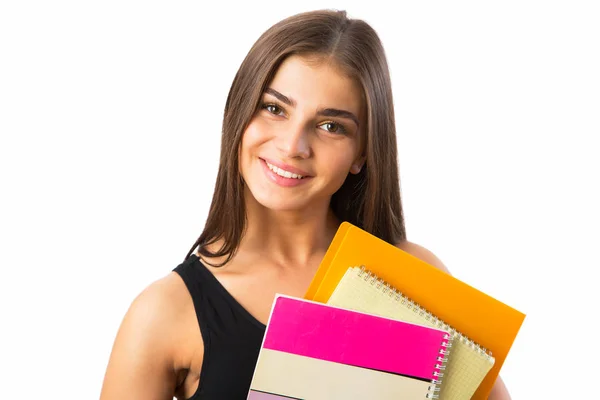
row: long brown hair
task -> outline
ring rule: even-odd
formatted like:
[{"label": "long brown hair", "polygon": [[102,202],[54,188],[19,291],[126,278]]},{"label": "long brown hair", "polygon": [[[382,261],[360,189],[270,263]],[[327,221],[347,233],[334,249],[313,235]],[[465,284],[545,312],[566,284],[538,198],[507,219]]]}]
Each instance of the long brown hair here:
[{"label": "long brown hair", "polygon": [[[390,76],[385,54],[381,41],[371,26],[359,19],[348,19],[346,11],[319,10],[298,14],[282,20],[264,32],[251,48],[235,76],[227,98],[224,114],[219,168],[212,201],[203,232],[186,255],[186,260],[198,246],[200,255],[207,257],[227,257],[224,262],[214,266],[222,266],[230,260],[237,250],[246,228],[246,212],[243,191],[243,181],[238,166],[239,149],[243,133],[258,109],[263,92],[274,76],[279,66],[290,55],[317,56],[327,58],[361,85],[367,106],[367,126],[364,146],[365,164],[358,174],[349,174],[342,186],[331,198],[330,206],[338,219],[351,223],[390,243],[396,243],[406,239],[406,235],[400,194],[395,121]],[[206,247],[222,239],[223,246],[215,252],[209,251]]]}]

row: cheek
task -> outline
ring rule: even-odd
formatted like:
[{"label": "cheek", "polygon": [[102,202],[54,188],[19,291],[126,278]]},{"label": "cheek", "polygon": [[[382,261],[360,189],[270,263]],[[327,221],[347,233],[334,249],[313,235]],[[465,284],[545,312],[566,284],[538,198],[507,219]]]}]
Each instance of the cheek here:
[{"label": "cheek", "polygon": [[249,167],[249,164],[254,156],[259,156],[257,149],[268,139],[266,134],[269,131],[256,120],[251,121],[243,134],[239,150],[239,167],[243,175],[245,167]]},{"label": "cheek", "polygon": [[340,150],[338,151],[329,153],[326,158],[323,158],[321,163],[323,168],[327,171],[327,175],[329,175],[335,182],[335,184],[341,184],[346,178],[350,170],[353,160],[352,156],[352,152],[348,150],[344,151]]},{"label": "cheek", "polygon": [[248,158],[259,141],[258,135],[258,131],[251,122],[243,134],[242,139],[239,150],[240,160],[242,163],[246,162]]},{"label": "cheek", "polygon": [[331,169],[336,171],[341,174],[346,174],[350,169],[356,157],[357,153],[357,149],[358,145],[353,141],[349,141],[344,143],[329,150],[325,162],[331,166]]},{"label": "cheek", "polygon": [[243,135],[242,142],[242,146],[246,148],[250,148],[254,146],[258,145],[267,140],[269,131],[265,125],[265,124],[260,122],[260,120],[255,118],[255,119],[251,121]]}]

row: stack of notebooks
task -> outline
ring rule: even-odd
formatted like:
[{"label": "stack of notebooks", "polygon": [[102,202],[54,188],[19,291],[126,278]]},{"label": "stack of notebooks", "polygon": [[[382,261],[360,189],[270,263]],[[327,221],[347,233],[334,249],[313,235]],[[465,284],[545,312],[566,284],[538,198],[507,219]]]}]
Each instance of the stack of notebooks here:
[{"label": "stack of notebooks", "polygon": [[301,399],[321,400],[342,399],[377,399],[386,400],[435,398],[441,378],[450,337],[446,331],[335,307],[311,301],[278,295],[275,299],[252,382],[248,400]]},{"label": "stack of notebooks", "polygon": [[345,222],[339,228],[304,298],[297,299],[280,296],[275,301],[253,378],[248,399],[406,399],[438,398],[444,400],[487,399],[504,361],[524,320],[524,314],[357,227]]}]

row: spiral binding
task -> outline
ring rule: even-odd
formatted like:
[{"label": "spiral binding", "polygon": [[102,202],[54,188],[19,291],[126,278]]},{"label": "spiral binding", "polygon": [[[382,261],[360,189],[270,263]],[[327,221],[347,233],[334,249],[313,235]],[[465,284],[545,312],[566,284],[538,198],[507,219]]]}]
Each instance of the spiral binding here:
[{"label": "spiral binding", "polygon": [[452,338],[449,334],[445,334],[443,340],[441,344],[439,353],[440,355],[437,359],[437,363],[434,368],[431,384],[428,388],[428,392],[426,395],[426,399],[438,399],[439,397],[440,386],[443,379],[444,373],[439,371],[444,371],[450,354],[450,350],[447,350],[452,346],[451,342]]},{"label": "spiral binding", "polygon": [[407,304],[407,307],[417,313],[421,316],[425,316],[425,319],[435,324],[438,328],[449,332],[453,340],[459,340],[492,362],[493,358],[492,353],[475,342],[432,314],[410,299],[402,293],[368,270],[364,265],[360,265],[359,277],[363,277],[364,280],[372,284],[377,285],[377,289],[379,289],[383,286],[382,291],[392,297],[397,301],[401,301],[402,304]]}]

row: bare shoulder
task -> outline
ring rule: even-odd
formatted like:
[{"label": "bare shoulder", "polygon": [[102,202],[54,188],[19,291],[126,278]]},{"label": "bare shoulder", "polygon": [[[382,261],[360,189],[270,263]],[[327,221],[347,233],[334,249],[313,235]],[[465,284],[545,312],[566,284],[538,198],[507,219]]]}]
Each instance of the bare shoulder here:
[{"label": "bare shoulder", "polygon": [[426,248],[420,245],[413,243],[409,241],[405,240],[396,244],[396,247],[408,253],[433,266],[449,274],[451,273],[443,263],[436,255]]},{"label": "bare shoulder", "polygon": [[177,273],[172,272],[162,278],[155,281],[143,290],[134,301],[132,305],[138,305],[140,309],[144,309],[153,310],[154,312],[147,315],[148,318],[155,319],[161,319],[177,325],[183,322],[182,315],[185,315],[186,309],[193,307],[191,297],[183,280]]},{"label": "bare shoulder", "polygon": [[175,337],[185,321],[186,311],[193,306],[190,295],[183,281],[178,274],[172,272],[167,275],[149,284],[133,301],[123,321],[130,328],[135,329],[142,339],[146,336],[157,342],[163,342],[166,347]]},{"label": "bare shoulder", "polygon": [[177,387],[181,380],[181,371],[185,362],[180,343],[185,339],[185,325],[190,309],[193,305],[184,283],[176,273],[172,272],[166,276],[151,283],[133,300],[122,321],[117,333],[109,360],[101,392],[101,400],[105,400],[121,398],[172,399]]}]

